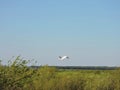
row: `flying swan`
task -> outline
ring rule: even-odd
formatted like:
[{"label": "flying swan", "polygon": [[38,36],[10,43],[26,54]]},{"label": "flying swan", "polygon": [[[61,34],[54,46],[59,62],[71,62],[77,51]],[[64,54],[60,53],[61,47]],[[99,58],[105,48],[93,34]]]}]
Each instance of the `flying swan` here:
[{"label": "flying swan", "polygon": [[59,56],[58,59],[60,60],[69,59],[69,57],[67,56]]}]

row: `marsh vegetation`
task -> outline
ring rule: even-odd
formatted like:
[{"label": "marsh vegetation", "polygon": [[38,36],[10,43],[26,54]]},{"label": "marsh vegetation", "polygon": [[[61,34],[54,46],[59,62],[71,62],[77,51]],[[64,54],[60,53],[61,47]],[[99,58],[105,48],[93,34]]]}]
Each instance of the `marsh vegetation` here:
[{"label": "marsh vegetation", "polygon": [[21,59],[18,55],[18,57],[6,66],[3,66],[1,62],[0,69],[0,90],[120,90],[120,71],[119,69],[113,70],[60,70],[54,67],[52,67],[46,66],[46,65],[36,69],[32,68],[29,68],[26,64],[30,62],[27,60],[25,60]]}]

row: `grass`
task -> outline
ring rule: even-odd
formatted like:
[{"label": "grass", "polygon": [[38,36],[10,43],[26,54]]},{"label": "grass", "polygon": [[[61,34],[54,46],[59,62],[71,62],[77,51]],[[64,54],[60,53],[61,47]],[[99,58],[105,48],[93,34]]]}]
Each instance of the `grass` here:
[{"label": "grass", "polygon": [[35,69],[27,67],[27,65],[26,65],[28,62],[29,61],[21,59],[19,56],[11,63],[6,66],[0,65],[0,90],[120,90],[120,69],[112,70],[61,70],[54,68],[56,67],[42,66],[41,68]]}]

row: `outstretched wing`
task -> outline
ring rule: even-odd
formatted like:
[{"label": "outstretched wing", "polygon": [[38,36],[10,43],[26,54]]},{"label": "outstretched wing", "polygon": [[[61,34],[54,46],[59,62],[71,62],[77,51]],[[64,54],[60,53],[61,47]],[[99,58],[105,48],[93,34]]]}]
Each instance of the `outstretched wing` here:
[{"label": "outstretched wing", "polygon": [[62,58],[60,55],[59,58]]}]

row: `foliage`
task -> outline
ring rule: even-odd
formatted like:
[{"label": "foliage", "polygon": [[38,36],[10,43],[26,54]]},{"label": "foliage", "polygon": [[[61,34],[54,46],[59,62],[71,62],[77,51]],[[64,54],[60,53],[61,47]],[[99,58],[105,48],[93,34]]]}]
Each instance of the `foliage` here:
[{"label": "foliage", "polygon": [[4,65],[0,64],[0,90],[120,90],[120,69],[112,70],[61,70],[57,69],[54,67],[50,67],[46,65],[36,69],[37,68],[31,68],[26,65],[31,61],[27,60],[23,60],[19,55],[15,60],[11,61],[8,62],[10,63],[6,66],[2,66]]}]

